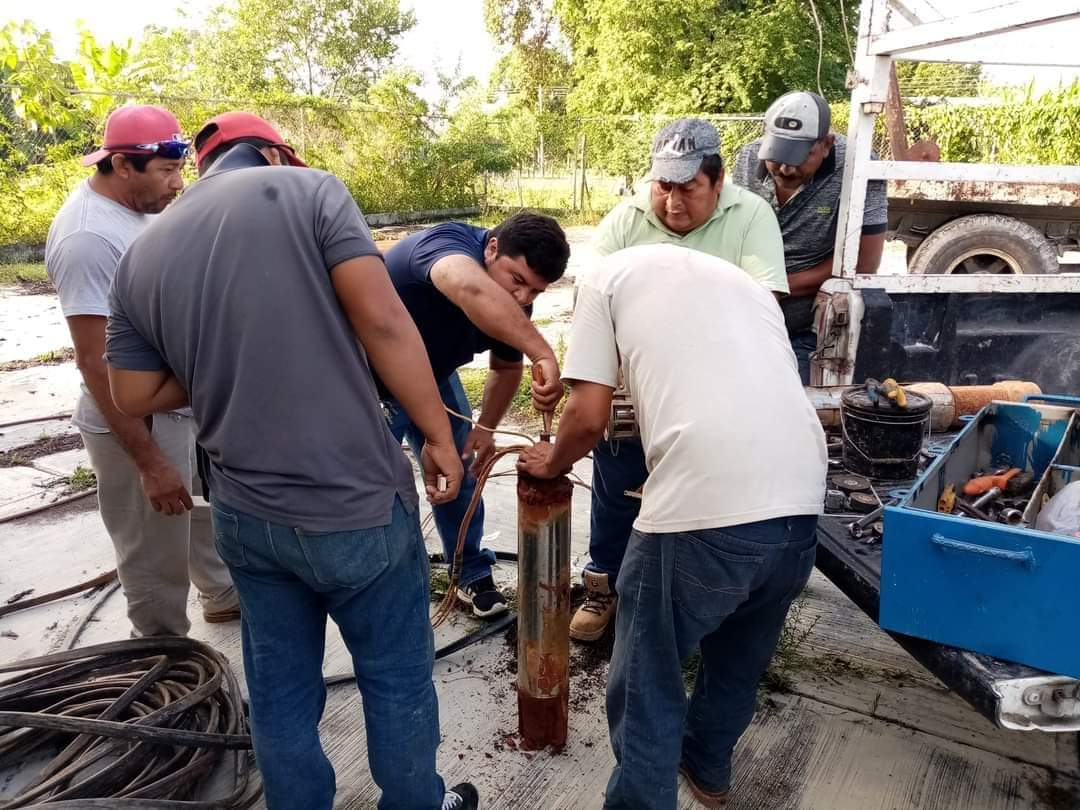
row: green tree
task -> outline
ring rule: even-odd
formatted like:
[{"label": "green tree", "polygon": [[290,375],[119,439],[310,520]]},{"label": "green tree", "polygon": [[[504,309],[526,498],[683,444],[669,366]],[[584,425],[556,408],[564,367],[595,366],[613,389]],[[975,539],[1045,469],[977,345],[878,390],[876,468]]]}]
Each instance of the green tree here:
[{"label": "green tree", "polygon": [[286,3],[275,0],[239,0],[234,17],[235,23],[227,32],[242,43],[261,50],[270,71],[295,93],[332,99],[350,99],[367,89],[397,51],[396,39],[415,24],[413,12],[401,12],[397,0],[302,0]]},{"label": "green tree", "polygon": [[157,88],[183,91],[201,96],[246,98],[293,94],[340,101],[360,99],[389,63],[397,50],[397,38],[416,23],[412,12],[402,12],[397,0],[299,0],[283,4],[278,0],[239,0],[234,4],[222,4],[211,11],[204,25],[148,29],[137,54],[142,80]]},{"label": "green tree", "polygon": [[41,240],[64,197],[83,172],[76,159],[91,146],[110,103],[108,97],[78,91],[95,90],[98,80],[109,81],[122,72],[128,56],[126,48],[115,46],[101,47],[84,31],[78,60],[68,63],[56,57],[51,35],[26,22],[0,26],[0,244]]},{"label": "green tree", "polygon": [[40,32],[29,20],[22,23],[9,23],[0,28],[0,80],[3,84],[9,124],[20,124],[26,127],[49,135],[68,128],[78,128],[87,117],[84,105],[72,97],[71,91],[75,86],[75,76],[71,65],[57,58],[50,32]]},{"label": "green tree", "polygon": [[[828,97],[842,96],[854,21],[841,0],[723,0],[556,0],[560,26],[571,45],[577,84],[575,99],[579,108],[613,113],[658,112],[708,112],[723,113],[760,111],[784,91],[797,88],[820,89]],[[818,23],[823,44],[818,47]],[[850,27],[845,37],[844,19]]]},{"label": "green tree", "polygon": [[570,44],[575,82],[568,104],[570,113],[579,117],[589,138],[591,163],[628,176],[640,171],[652,133],[668,118],[684,114],[762,112],[777,96],[793,89],[818,89],[828,98],[842,98],[856,20],[845,0],[640,0],[554,0],[560,29]]},{"label": "green tree", "polygon": [[567,46],[560,36],[553,3],[549,0],[484,0],[485,20],[489,34],[506,50],[493,69],[489,82],[492,92],[508,94],[508,120],[516,120],[517,135],[531,138],[534,150],[543,142],[544,161],[566,161],[574,149],[576,125],[566,117],[566,98],[573,81],[573,71]]}]

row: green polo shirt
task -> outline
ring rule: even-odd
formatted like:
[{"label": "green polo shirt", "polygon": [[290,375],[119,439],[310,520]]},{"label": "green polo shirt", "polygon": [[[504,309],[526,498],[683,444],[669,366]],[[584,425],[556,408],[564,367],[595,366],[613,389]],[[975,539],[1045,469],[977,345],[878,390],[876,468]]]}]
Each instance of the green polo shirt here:
[{"label": "green polo shirt", "polygon": [[666,228],[651,209],[651,183],[631,199],[620,204],[602,220],[594,236],[594,248],[604,256],[632,246],[661,243],[671,243],[713,255],[735,264],[769,290],[784,294],[789,292],[784,257],[784,246],[776,216],[767,202],[752,192],[725,181],[715,211],[704,224],[684,235],[680,235]]}]

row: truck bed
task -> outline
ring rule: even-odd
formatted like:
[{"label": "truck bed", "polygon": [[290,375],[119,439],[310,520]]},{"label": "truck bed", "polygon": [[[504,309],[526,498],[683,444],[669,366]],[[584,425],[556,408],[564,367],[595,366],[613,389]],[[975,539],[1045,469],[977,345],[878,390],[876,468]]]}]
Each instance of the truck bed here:
[{"label": "truck bed", "polygon": [[[1043,706],[1026,705],[1021,697],[1032,686],[1065,687],[1070,693],[1078,682],[1074,679],[1055,675],[1015,663],[896,633],[889,633],[909,654],[953,691],[999,727],[1017,730],[1080,731],[1080,703],[1073,701]],[[874,621],[878,621],[880,596],[882,549],[881,541],[870,543],[852,537],[847,528],[853,517],[827,514],[820,520],[817,568]],[[880,484],[878,491],[883,499],[889,489],[909,487],[914,479]],[[939,435],[932,441],[936,445],[947,444],[952,437]]]}]

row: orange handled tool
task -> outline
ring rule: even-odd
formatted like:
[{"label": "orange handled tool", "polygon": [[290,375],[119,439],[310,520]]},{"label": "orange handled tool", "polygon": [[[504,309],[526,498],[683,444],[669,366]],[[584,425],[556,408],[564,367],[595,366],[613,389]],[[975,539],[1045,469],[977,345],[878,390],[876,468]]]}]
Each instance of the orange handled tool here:
[{"label": "orange handled tool", "polygon": [[996,487],[1005,492],[1009,480],[1020,473],[1020,468],[1014,467],[1003,473],[991,475],[986,475],[974,478],[965,483],[963,487],[963,493],[970,497],[982,495]]},{"label": "orange handled tool", "polygon": [[[550,442],[554,411],[543,411],[541,414],[543,421],[543,430],[540,434],[540,441],[545,442]],[[532,375],[535,380],[542,385],[545,383],[543,376],[542,368],[537,365],[532,365]]]}]

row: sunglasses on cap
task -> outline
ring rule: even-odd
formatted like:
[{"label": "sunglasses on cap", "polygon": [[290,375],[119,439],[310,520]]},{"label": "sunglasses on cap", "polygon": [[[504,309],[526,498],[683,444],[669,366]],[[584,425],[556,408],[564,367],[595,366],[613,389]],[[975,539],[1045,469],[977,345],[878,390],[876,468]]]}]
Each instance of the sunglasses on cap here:
[{"label": "sunglasses on cap", "polygon": [[149,143],[109,147],[110,151],[120,152],[122,153],[126,150],[137,150],[141,153],[149,152],[155,156],[170,160],[178,160],[184,158],[191,150],[191,142],[181,139],[177,136],[172,139]]}]

